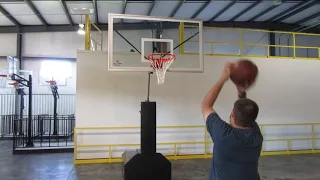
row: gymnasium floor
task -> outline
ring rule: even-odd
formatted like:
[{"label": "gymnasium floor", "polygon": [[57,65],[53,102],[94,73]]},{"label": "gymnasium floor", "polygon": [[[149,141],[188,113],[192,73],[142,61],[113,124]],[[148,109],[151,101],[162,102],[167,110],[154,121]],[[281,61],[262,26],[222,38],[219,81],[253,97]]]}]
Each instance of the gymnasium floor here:
[{"label": "gymnasium floor", "polygon": [[[73,154],[69,153],[53,154],[41,154],[19,155],[12,155],[11,152],[12,145],[10,141],[0,141],[0,171],[1,179],[6,180],[122,180],[122,164],[100,164],[78,165],[74,168],[73,161]],[[261,180],[320,180],[320,173],[319,169],[320,165],[320,154],[315,154],[313,155],[278,156],[266,156],[261,158],[260,167]],[[182,160],[180,161],[173,161],[173,180],[207,180],[210,160]]]}]

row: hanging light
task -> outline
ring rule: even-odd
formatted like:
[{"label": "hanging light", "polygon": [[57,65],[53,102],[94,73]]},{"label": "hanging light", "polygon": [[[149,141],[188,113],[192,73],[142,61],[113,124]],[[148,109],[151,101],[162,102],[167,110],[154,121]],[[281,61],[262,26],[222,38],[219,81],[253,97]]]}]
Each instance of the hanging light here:
[{"label": "hanging light", "polygon": [[84,25],[85,24],[79,24],[78,34],[83,35],[85,34]]},{"label": "hanging light", "polygon": [[83,23],[82,25],[82,15],[80,15],[80,19],[81,17],[78,31],[79,36],[80,35],[84,35],[85,34],[84,25]]}]

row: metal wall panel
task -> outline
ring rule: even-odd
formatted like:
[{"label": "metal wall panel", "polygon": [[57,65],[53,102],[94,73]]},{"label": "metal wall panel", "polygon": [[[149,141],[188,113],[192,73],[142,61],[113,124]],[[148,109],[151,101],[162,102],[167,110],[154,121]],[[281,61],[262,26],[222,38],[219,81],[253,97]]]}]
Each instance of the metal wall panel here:
[{"label": "metal wall panel", "polygon": [[[52,115],[53,115],[53,96],[50,94],[34,94],[33,97],[33,112],[32,110],[33,115],[47,114]],[[62,94],[58,100],[57,111],[58,115],[67,115],[74,114],[75,112],[75,95],[73,94]],[[11,115],[15,113],[15,95],[13,94],[1,94],[0,97],[0,116],[3,115]],[[25,101],[24,103],[25,107],[24,111],[24,115],[28,115],[28,96],[25,96]]]}]

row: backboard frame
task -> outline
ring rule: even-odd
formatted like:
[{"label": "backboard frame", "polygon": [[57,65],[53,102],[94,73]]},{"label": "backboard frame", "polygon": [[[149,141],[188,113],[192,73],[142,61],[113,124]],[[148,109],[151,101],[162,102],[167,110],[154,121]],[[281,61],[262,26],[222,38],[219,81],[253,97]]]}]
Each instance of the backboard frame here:
[{"label": "backboard frame", "polygon": [[114,54],[113,45],[113,38],[114,26],[113,28],[114,23],[114,19],[121,19],[140,20],[161,21],[173,22],[186,23],[195,23],[199,25],[199,62],[200,60],[199,68],[170,68],[166,71],[169,72],[188,72],[201,73],[204,71],[203,42],[203,23],[201,20],[187,19],[182,19],[166,17],[152,16],[135,15],[127,14],[123,14],[109,13],[108,16],[108,70],[111,71],[121,71],[142,72],[146,72],[155,71],[150,67],[127,67],[115,66],[113,63],[113,52]]}]

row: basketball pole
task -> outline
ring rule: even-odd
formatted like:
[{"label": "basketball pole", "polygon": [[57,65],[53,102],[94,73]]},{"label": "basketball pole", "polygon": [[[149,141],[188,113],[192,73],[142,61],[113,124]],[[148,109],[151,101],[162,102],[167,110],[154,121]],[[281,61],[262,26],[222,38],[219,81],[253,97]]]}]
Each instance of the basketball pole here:
[{"label": "basketball pole", "polygon": [[[124,179],[127,180],[171,180],[171,163],[165,156],[160,153],[156,153],[156,102],[150,102],[150,96],[151,76],[154,72],[148,72],[148,77],[147,100],[141,103],[141,127],[140,147],[141,153],[138,153],[138,149],[134,156],[130,160],[125,163],[124,168]],[[128,154],[124,156],[128,157]]]},{"label": "basketball pole", "polygon": [[29,89],[29,100],[28,105],[29,103],[28,112],[28,130],[27,134],[28,132],[26,147],[34,147],[33,141],[32,138],[32,75],[29,75],[29,78],[27,82],[27,85]]},{"label": "basketball pole", "polygon": [[150,94],[150,89],[151,83],[150,85],[151,78],[151,74],[152,76],[153,72],[149,72],[148,75],[148,85],[147,94],[147,98],[146,102],[149,102]]}]

